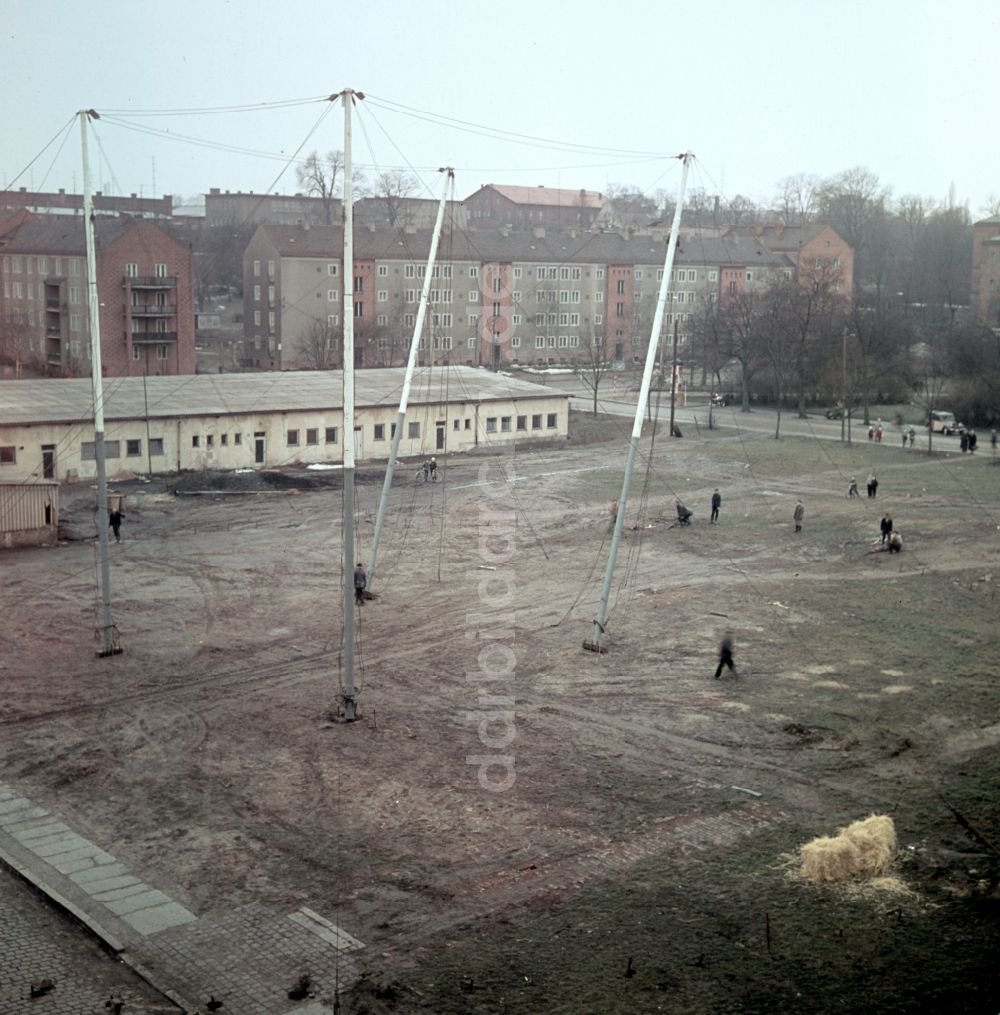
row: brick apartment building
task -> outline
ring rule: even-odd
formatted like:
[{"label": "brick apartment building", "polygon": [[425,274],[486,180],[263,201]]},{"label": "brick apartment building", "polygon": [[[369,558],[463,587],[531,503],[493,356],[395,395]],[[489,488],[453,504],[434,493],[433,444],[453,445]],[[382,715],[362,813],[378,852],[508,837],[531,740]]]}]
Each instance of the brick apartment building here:
[{"label": "brick apartment building", "polygon": [[[106,377],[195,373],[195,327],[192,252],[149,220],[124,218],[95,221],[102,366]],[[82,217],[40,219],[20,214],[12,227],[0,226],[0,359],[29,365],[53,376],[76,376],[90,372],[90,340],[85,232]]]},{"label": "brick apartment building", "polygon": [[591,228],[604,206],[606,200],[601,193],[583,190],[486,184],[465,199],[464,203],[468,217],[469,228],[478,229],[501,228],[522,231],[538,228],[561,230]]},{"label": "brick apartment building", "polygon": [[1000,334],[1000,216],[995,216],[975,223],[973,229],[972,267],[970,285],[972,305],[976,322],[992,328]]},{"label": "brick apartment building", "polygon": [[[481,229],[449,235],[434,269],[420,361],[478,366],[533,365],[587,361],[593,355],[628,363],[642,359],[651,332],[668,237],[667,230],[630,234],[534,229],[526,232]],[[344,292],[341,228],[260,226],[244,256],[244,359],[247,366],[264,369],[334,368],[340,365]],[[733,286],[735,291],[768,286],[776,277],[793,278],[799,272],[836,271],[844,298],[850,298],[850,248],[821,229],[787,251],[774,251],[756,234],[717,236],[681,232],[663,328],[672,333],[676,323],[679,346],[684,347],[693,334],[697,314]],[[357,366],[400,366],[405,360],[419,304],[431,234],[425,230],[355,229],[353,294]]]}]

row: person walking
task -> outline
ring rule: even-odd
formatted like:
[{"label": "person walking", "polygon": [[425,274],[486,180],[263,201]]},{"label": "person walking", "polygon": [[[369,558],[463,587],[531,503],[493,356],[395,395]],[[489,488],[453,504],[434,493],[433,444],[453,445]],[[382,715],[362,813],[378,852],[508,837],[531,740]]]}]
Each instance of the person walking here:
[{"label": "person walking", "polygon": [[875,498],[877,494],[877,490],[878,482],[875,470],[871,470],[867,478],[867,494],[869,498]]},{"label": "person walking", "polygon": [[358,563],[355,568],[353,578],[356,604],[361,605],[364,599],[364,593],[367,583],[367,576],[364,567],[362,563]]},{"label": "person walking", "polygon": [[849,481],[848,498],[859,497],[859,491],[856,477],[852,476]]},{"label": "person walking", "polygon": [[720,492],[718,488],[716,488],[711,498],[711,507],[710,524],[715,524],[718,519],[722,500]]},{"label": "person walking", "polygon": [[798,500],[793,512],[794,530],[797,534],[802,531],[802,523],[804,516],[804,506],[801,500]]},{"label": "person walking", "polygon": [[727,630],[719,646],[719,661],[714,676],[716,679],[720,678],[723,667],[727,666],[731,672],[735,673],[732,632]]},{"label": "person walking", "polygon": [[960,435],[960,450],[963,454],[967,452],[969,448],[969,437],[968,432],[962,431]]},{"label": "person walking", "polygon": [[968,445],[970,454],[974,454],[977,446],[977,436],[975,430],[973,429],[968,431]]},{"label": "person walking", "polygon": [[876,426],[875,431],[875,443],[881,443],[883,438],[884,431],[880,421]]},{"label": "person walking", "polygon": [[916,434],[915,429],[911,426],[909,429],[909,445],[911,449],[915,447],[915,440]]},{"label": "person walking", "polygon": [[117,544],[121,542],[120,532],[124,514],[118,507],[109,512],[109,526],[112,530]]},{"label": "person walking", "polygon": [[881,535],[881,543],[886,543],[886,541],[890,539],[893,529],[893,524],[890,513],[886,512],[883,517],[880,523]]}]

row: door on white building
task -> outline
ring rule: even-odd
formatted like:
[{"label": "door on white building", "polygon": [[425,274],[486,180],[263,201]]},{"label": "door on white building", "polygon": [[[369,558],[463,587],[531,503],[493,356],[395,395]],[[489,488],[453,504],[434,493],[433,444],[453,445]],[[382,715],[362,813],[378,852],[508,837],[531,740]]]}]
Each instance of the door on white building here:
[{"label": "door on white building", "polygon": [[43,478],[48,479],[55,479],[55,459],[56,445],[41,445]]},{"label": "door on white building", "polygon": [[354,450],[355,460],[358,461],[363,458],[363,428],[357,425],[354,429]]},{"label": "door on white building", "polygon": [[436,424],[436,451],[443,451],[445,447],[446,423],[439,421]]},{"label": "door on white building", "polygon": [[254,432],[254,451],[256,464],[264,464],[266,455],[266,434],[263,432]]}]

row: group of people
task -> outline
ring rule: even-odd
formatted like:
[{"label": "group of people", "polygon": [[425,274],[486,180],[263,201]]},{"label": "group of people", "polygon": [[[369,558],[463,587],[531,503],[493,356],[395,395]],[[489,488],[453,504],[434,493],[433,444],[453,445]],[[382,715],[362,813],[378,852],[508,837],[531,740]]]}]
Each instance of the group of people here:
[{"label": "group of people", "polygon": [[881,536],[880,545],[888,548],[889,552],[900,552],[902,548],[902,540],[900,534],[894,530],[892,518],[890,514],[886,511],[880,523]]},{"label": "group of people", "polygon": [[908,429],[904,429],[902,432],[902,447],[906,448],[908,446],[912,448],[915,446],[915,440],[916,434],[915,430],[912,426]]},{"label": "group of people", "polygon": [[880,420],[869,426],[868,433],[868,438],[869,442],[881,443],[884,435],[884,430]]},{"label": "group of people", "polygon": [[974,453],[977,446],[977,436],[975,430],[970,429],[963,431],[960,435],[960,451],[963,453]]},{"label": "group of people", "polygon": [[425,481],[437,481],[437,465],[436,458],[432,456],[431,458],[425,461],[422,466]]}]

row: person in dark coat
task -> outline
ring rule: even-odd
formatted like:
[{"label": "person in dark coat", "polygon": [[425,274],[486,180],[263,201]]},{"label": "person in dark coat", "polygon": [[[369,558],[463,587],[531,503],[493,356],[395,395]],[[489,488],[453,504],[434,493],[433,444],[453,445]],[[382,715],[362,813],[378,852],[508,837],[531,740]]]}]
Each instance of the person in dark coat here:
[{"label": "person in dark coat", "polygon": [[355,568],[353,581],[354,581],[355,600],[357,604],[363,604],[364,593],[367,583],[367,576],[362,563],[358,563]]},{"label": "person in dark coat", "polygon": [[794,530],[797,534],[802,531],[802,524],[804,516],[804,505],[800,499],[797,503],[793,512]]},{"label": "person in dark coat", "polygon": [[121,542],[120,534],[121,526],[124,515],[120,509],[115,509],[109,512],[109,526],[112,530],[117,543]]},{"label": "person in dark coat", "polygon": [[678,498],[674,502],[677,513],[677,523],[680,525],[689,525],[691,517],[694,513],[684,505]]},{"label": "person in dark coat", "polygon": [[977,436],[975,430],[968,430],[968,447],[970,453],[975,453],[977,445]]},{"label": "person in dark coat", "polygon": [[962,453],[966,453],[969,447],[969,437],[967,432],[963,431],[960,435],[960,450]]},{"label": "person in dark coat", "polygon": [[887,511],[884,515],[880,523],[881,535],[881,542],[884,543],[890,539],[893,529],[893,523],[890,515]]},{"label": "person in dark coat", "polygon": [[719,651],[719,660],[717,668],[714,675],[716,679],[720,678],[724,666],[727,666],[731,672],[735,672],[733,653],[733,646],[732,633],[727,630],[720,644]]},{"label": "person in dark coat", "polygon": [[889,544],[888,546],[889,552],[900,552],[904,546],[900,534],[897,532],[893,531],[889,538]]},{"label": "person in dark coat", "polygon": [[867,477],[867,492],[869,498],[875,498],[877,495],[878,482],[875,470],[872,470]]},{"label": "person in dark coat", "polygon": [[714,524],[718,520],[722,499],[718,488],[716,488],[711,498],[711,509],[710,524]]}]

